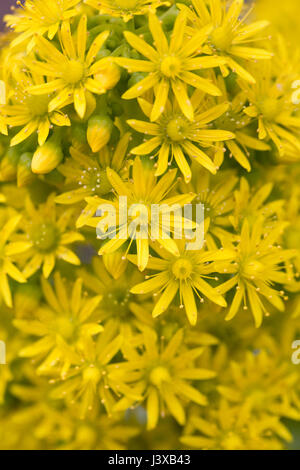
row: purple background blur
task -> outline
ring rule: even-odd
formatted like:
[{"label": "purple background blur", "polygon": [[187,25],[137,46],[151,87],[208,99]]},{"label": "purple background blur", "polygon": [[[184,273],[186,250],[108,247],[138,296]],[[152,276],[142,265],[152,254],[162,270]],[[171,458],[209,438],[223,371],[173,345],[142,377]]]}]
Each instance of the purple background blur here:
[{"label": "purple background blur", "polygon": [[3,25],[2,19],[5,14],[10,12],[10,6],[11,6],[16,4],[16,0],[0,0],[0,21],[1,27],[2,29]]}]

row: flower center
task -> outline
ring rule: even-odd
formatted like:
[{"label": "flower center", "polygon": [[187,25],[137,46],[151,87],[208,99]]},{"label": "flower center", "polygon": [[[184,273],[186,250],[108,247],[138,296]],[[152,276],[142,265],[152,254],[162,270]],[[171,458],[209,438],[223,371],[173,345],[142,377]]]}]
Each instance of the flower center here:
[{"label": "flower center", "polygon": [[212,42],[216,48],[217,49],[223,51],[227,50],[230,47],[232,43],[233,37],[231,29],[227,26],[221,26],[217,28],[212,32],[211,37]]},{"label": "flower center", "polygon": [[56,226],[50,223],[44,223],[39,225],[34,226],[30,234],[31,239],[39,251],[46,252],[50,252],[56,247],[59,240],[59,234],[58,230]]},{"label": "flower center", "polygon": [[129,10],[131,9],[135,9],[138,3],[138,0],[115,0],[114,3],[120,8]]},{"label": "flower center", "polygon": [[158,366],[153,369],[150,374],[150,382],[154,385],[158,387],[160,387],[163,382],[168,382],[172,379],[171,378],[170,374],[167,368],[162,366]]},{"label": "flower center", "polygon": [[175,57],[171,56],[167,56],[169,57],[164,58],[161,63],[161,73],[169,78],[175,78],[181,70],[181,63],[179,59]]},{"label": "flower center", "polygon": [[244,264],[243,269],[243,275],[250,278],[254,277],[262,273],[264,269],[264,265],[260,261],[254,260],[249,260]]},{"label": "flower center", "polygon": [[57,319],[56,326],[58,334],[62,336],[64,339],[69,340],[73,337],[75,329],[75,326],[70,319],[65,317],[62,317]]},{"label": "flower center", "polygon": [[102,304],[104,310],[111,315],[115,315],[119,320],[132,319],[132,314],[129,308],[129,303],[132,296],[127,286],[121,285],[120,283],[116,283],[115,288],[110,288],[105,292]]},{"label": "flower center", "polygon": [[251,402],[257,410],[258,409],[259,409],[264,406],[264,405],[266,401],[266,394],[262,389],[254,388],[254,389],[250,391],[248,395]]},{"label": "flower center", "polygon": [[[97,168],[95,168],[90,171],[92,172],[88,174],[88,178],[86,179],[82,177],[79,181],[80,186],[86,184],[91,191],[96,194],[100,196],[102,196],[108,194],[112,188],[112,187],[107,177],[107,174],[105,170],[100,170]],[[86,170],[85,170],[82,175],[83,176]]]},{"label": "flower center", "polygon": [[69,62],[68,60],[68,64],[66,67],[63,75],[64,79],[67,83],[74,84],[79,82],[83,79],[84,75],[84,67],[82,63],[78,61],[74,60],[70,60]]},{"label": "flower center", "polygon": [[50,99],[48,95],[35,96],[31,95],[27,97],[28,108],[33,116],[42,116],[48,113],[48,107]]},{"label": "flower center", "polygon": [[184,280],[190,277],[193,269],[192,263],[187,259],[181,258],[176,261],[175,262],[172,267],[172,271],[174,275],[177,279]]},{"label": "flower center", "polygon": [[277,115],[279,111],[279,102],[274,98],[264,98],[259,101],[258,106],[260,110],[264,117],[268,120],[274,120]]},{"label": "flower center", "polygon": [[221,448],[225,450],[241,450],[243,446],[243,442],[241,438],[236,433],[232,432],[228,432],[221,442]]},{"label": "flower center", "polygon": [[177,118],[171,119],[167,125],[166,130],[168,137],[173,141],[180,141],[184,139],[186,133],[187,127],[187,123],[183,118],[179,117]]},{"label": "flower center", "polygon": [[92,365],[90,366],[84,370],[83,375],[83,381],[86,382],[91,382],[98,383],[101,377],[101,371],[96,367]]}]

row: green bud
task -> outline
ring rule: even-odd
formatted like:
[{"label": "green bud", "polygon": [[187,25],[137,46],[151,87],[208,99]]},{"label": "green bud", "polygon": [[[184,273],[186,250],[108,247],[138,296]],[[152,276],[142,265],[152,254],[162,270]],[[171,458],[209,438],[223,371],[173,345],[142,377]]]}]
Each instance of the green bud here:
[{"label": "green bud", "polygon": [[143,73],[136,72],[132,74],[130,80],[128,82],[128,87],[130,88],[138,83],[145,78],[146,75]]},{"label": "green bud", "polygon": [[0,176],[2,181],[12,181],[16,178],[17,174],[17,170],[18,162],[20,157],[20,153],[18,149],[15,147],[11,147],[13,148],[9,148],[2,160],[1,162],[0,171]]},{"label": "green bud", "polygon": [[31,165],[33,154],[28,152],[23,154],[22,154],[19,161],[17,173],[17,183],[18,187],[23,187],[28,185],[35,179],[35,175],[33,174],[31,169]]}]

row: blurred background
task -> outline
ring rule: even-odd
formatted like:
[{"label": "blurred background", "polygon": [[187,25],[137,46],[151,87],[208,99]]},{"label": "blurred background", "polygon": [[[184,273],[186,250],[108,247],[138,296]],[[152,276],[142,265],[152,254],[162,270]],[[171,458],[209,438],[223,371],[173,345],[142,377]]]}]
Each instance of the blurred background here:
[{"label": "blurred background", "polygon": [[10,8],[11,6],[16,4],[16,0],[0,0],[0,19],[1,27],[3,27],[3,24],[2,19],[4,15],[10,12]]}]

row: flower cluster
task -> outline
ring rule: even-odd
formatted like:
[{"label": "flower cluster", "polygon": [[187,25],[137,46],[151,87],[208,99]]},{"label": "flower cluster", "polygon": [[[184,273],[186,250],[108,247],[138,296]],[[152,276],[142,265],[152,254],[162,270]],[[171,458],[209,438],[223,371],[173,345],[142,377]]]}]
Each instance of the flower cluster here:
[{"label": "flower cluster", "polygon": [[[5,17],[8,29],[1,38],[0,102],[0,340],[6,343],[6,364],[0,364],[0,446],[4,449],[234,449],[285,449],[293,440],[290,421],[300,421],[300,367],[292,359],[294,342],[300,338],[300,190],[300,100],[295,100],[295,89],[300,77],[297,60],[273,25],[271,37],[269,22],[254,13],[245,0],[163,0],[26,0]],[[130,207],[143,207],[149,216],[154,206],[163,207],[162,217],[154,218],[140,237],[144,223],[134,224],[138,212],[124,219],[124,197]],[[205,237],[202,244],[189,249],[200,226]],[[194,213],[199,205],[205,209],[201,224]],[[118,217],[110,219],[102,208],[109,206]],[[187,206],[192,207],[192,216],[177,214]]]}]

